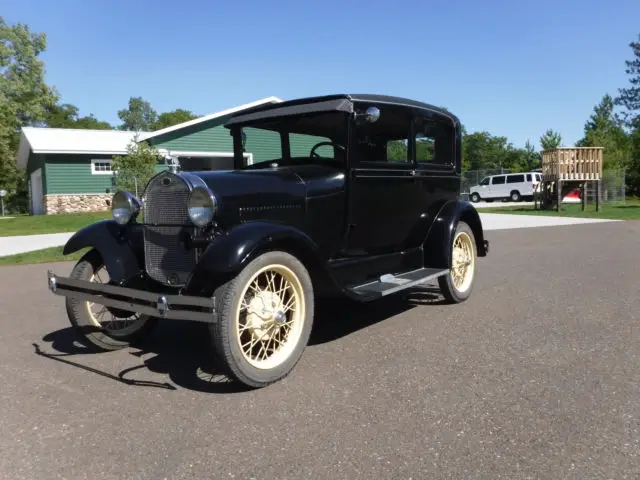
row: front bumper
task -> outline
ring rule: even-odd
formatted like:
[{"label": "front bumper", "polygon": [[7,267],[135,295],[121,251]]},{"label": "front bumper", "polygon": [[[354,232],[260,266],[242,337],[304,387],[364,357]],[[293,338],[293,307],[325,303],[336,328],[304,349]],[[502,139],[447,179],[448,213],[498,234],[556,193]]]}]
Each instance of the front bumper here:
[{"label": "front bumper", "polygon": [[48,287],[51,292],[58,295],[90,302],[127,311],[135,312],[153,317],[165,318],[175,320],[186,320],[210,323],[216,323],[216,318],[213,298],[193,296],[160,294],[148,291],[112,285],[100,284],[55,275],[52,271],[48,271]]}]

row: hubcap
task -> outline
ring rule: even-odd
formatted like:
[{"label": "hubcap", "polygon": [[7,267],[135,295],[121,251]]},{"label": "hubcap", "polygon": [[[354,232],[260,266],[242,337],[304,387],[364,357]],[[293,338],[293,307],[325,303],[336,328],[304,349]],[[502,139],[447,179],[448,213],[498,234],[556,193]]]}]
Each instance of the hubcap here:
[{"label": "hubcap", "polygon": [[473,245],[470,236],[465,232],[461,232],[456,235],[453,242],[452,257],[451,278],[454,286],[458,291],[462,293],[466,291],[470,288],[472,282],[474,271],[474,264]]},{"label": "hubcap", "polygon": [[236,314],[236,338],[245,359],[256,368],[271,369],[280,365],[290,357],[301,336],[304,322],[305,306],[302,286],[297,276],[288,267],[281,265],[271,265],[261,269],[250,279],[241,295]]}]

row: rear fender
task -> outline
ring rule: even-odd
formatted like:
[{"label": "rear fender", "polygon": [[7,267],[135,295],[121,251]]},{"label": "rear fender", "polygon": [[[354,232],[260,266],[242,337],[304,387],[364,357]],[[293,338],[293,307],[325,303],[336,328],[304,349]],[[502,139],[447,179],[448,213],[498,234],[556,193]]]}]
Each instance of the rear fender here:
[{"label": "rear fender", "polygon": [[111,280],[119,283],[140,273],[144,255],[142,225],[133,224],[122,227],[111,219],[97,222],[87,226],[77,232],[68,240],[63,249],[63,254],[67,255],[88,247],[94,248],[100,253]]},{"label": "rear fender", "polygon": [[469,225],[474,235],[478,256],[483,257],[487,255],[487,251],[481,219],[475,207],[469,202],[457,200],[445,203],[436,216],[430,228],[424,243],[425,261],[425,266],[436,268],[449,268],[451,264],[451,252],[453,236],[459,221],[463,221]]},{"label": "rear fender", "polygon": [[301,261],[314,277],[314,273],[319,269],[326,272],[320,257],[318,246],[303,232],[290,226],[260,221],[255,221],[236,226],[227,233],[215,239],[204,251],[187,284],[187,291],[209,294],[215,287],[230,279],[255,258],[263,252],[271,250],[282,250],[294,255]]}]

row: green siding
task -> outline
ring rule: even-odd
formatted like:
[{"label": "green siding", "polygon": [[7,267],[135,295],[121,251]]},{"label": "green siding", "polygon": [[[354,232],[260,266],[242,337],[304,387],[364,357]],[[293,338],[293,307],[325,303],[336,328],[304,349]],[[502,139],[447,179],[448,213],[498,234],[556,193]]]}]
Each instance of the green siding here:
[{"label": "green siding", "polygon": [[233,140],[228,129],[219,124],[219,119],[216,119],[217,125],[211,125],[206,122],[202,124],[168,133],[159,137],[149,139],[149,143],[159,149],[163,148],[169,150],[207,152],[233,152]]},{"label": "green siding", "polygon": [[[330,138],[325,137],[294,133],[289,135],[290,148],[292,157],[300,157],[309,156],[311,150],[317,143],[322,142],[330,141]],[[330,158],[334,157],[333,147],[329,146],[321,146],[316,149],[317,154],[323,157]]]},{"label": "green siding", "polygon": [[[221,125],[227,119],[215,119],[214,121],[205,123],[165,134],[149,140],[150,144],[157,148],[178,151],[217,152],[233,153],[233,140],[228,129]],[[254,163],[271,160],[282,157],[280,136],[275,132],[251,128],[245,128],[246,139],[245,152],[253,154]],[[312,148],[316,143],[329,140],[328,138],[299,134],[290,134],[291,156],[308,156]],[[333,157],[333,151],[331,147],[322,147],[317,150],[319,154],[329,157]]]},{"label": "green siding", "polygon": [[46,155],[45,159],[46,161],[45,166],[46,178],[44,190],[45,194],[101,193],[105,193],[107,189],[112,190],[112,175],[95,175],[91,173],[91,159],[110,159],[113,157],[106,155],[81,155],[62,154],[58,155]]}]

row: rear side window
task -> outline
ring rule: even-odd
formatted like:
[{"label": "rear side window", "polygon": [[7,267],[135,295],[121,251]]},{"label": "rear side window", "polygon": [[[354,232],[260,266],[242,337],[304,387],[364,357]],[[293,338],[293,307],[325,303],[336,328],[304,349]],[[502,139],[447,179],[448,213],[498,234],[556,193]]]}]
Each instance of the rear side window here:
[{"label": "rear side window", "polygon": [[531,174],[527,174],[526,176],[526,180],[527,182],[531,182],[532,180],[532,176]]},{"label": "rear side window", "polygon": [[494,185],[500,184],[504,184],[505,182],[505,177],[503,176],[498,176],[493,178],[492,183]]},{"label": "rear side window", "polygon": [[525,181],[525,177],[524,174],[519,174],[521,175],[511,175],[507,177],[507,183],[522,183]]}]

